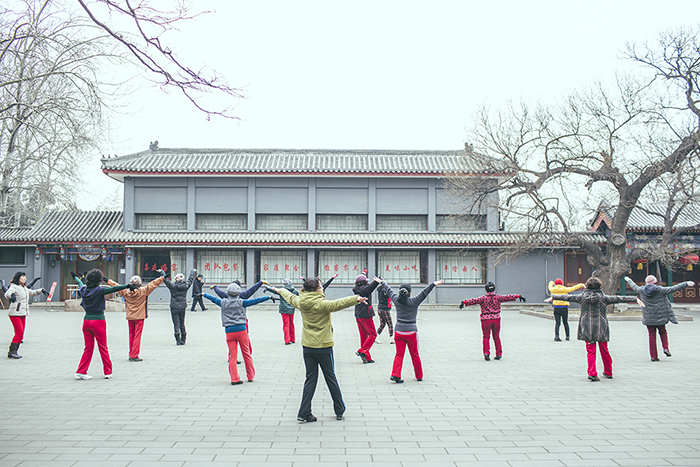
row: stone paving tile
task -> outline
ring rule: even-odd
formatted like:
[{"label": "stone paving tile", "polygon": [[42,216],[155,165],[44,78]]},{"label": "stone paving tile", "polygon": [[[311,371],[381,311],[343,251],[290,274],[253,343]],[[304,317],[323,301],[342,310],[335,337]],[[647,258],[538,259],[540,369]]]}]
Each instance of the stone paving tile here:
[{"label": "stone paving tile", "polygon": [[[336,370],[347,408],[345,421],[334,420],[331,399],[321,377],[313,404],[316,423],[298,424],[296,418],[304,374],[300,345],[283,346],[279,316],[273,308],[260,307],[249,314],[256,369],[255,382],[232,387],[227,373],[225,340],[218,311],[187,313],[188,345],[175,346],[168,310],[156,306],[149,310],[142,343],[142,363],[127,360],[127,326],[122,313],[107,314],[108,336],[115,378],[105,381],[97,352],[89,372],[95,379],[77,382],[73,377],[82,349],[82,314],[32,310],[18,361],[0,358],[0,466],[140,466],[179,467],[203,465],[294,467],[302,466],[367,467],[372,464],[390,467],[425,466],[536,467],[700,466],[700,363],[697,358],[700,312],[689,313],[697,320],[668,327],[673,356],[656,363],[649,362],[646,329],[638,322],[611,322],[614,379],[593,383],[587,382],[585,348],[580,341],[553,343],[553,322],[504,310],[502,323],[503,361],[483,361],[478,315],[451,309],[421,312],[418,323],[425,379],[415,382],[409,358],[404,361],[402,386],[388,381],[395,346],[384,343],[373,347],[374,365],[365,365],[353,354],[360,342],[351,310],[334,314]],[[8,320],[0,329],[0,337],[9,343],[12,332]]]}]

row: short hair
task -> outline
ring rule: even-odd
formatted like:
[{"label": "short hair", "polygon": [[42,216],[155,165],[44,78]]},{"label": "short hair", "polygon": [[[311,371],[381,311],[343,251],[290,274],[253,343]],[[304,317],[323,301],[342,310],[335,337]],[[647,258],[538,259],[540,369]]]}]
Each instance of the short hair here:
[{"label": "short hair", "polygon": [[321,280],[316,277],[312,278],[310,278],[305,280],[303,283],[303,291],[308,292],[312,292],[316,291],[320,286],[321,288]]},{"label": "short hair", "polygon": [[85,285],[89,288],[93,288],[98,286],[102,283],[103,274],[101,270],[97,269],[92,269],[87,273],[86,277],[86,281]]},{"label": "short hair", "polygon": [[590,277],[586,282],[586,287],[587,289],[596,290],[600,290],[602,286],[602,283],[598,278],[594,277]]}]

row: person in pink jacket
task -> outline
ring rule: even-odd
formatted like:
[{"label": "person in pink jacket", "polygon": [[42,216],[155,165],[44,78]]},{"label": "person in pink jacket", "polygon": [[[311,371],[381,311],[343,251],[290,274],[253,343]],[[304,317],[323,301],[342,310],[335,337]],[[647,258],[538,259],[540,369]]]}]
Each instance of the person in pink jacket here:
[{"label": "person in pink jacket", "polygon": [[518,299],[523,303],[527,300],[520,295],[498,295],[494,293],[495,287],[494,282],[489,282],[485,285],[486,295],[463,301],[460,305],[460,309],[469,306],[477,304],[481,305],[481,324],[483,336],[483,352],[485,360],[490,361],[490,336],[492,332],[496,351],[495,361],[502,359],[502,347],[500,337],[500,315],[502,302],[514,301]]}]

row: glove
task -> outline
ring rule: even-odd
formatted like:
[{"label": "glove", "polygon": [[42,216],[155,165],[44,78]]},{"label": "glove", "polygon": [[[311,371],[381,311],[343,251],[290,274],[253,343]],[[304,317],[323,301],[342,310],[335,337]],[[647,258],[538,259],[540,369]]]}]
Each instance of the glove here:
[{"label": "glove", "polygon": [[522,303],[526,302],[526,298],[522,296],[520,296],[517,298],[521,301],[519,302],[524,302]]},{"label": "glove", "polygon": [[12,294],[11,295],[9,301],[13,303],[16,302],[16,294],[14,293]]},{"label": "glove", "polygon": [[167,276],[166,275],[166,274],[162,269],[158,269],[157,272],[163,277]]},{"label": "glove", "polygon": [[71,270],[70,274],[73,279],[75,279],[76,277],[80,277],[77,274],[72,271]]},{"label": "glove", "polygon": [[102,279],[104,283],[108,283],[109,279],[106,277],[104,275]]},{"label": "glove", "polygon": [[129,287],[128,288],[132,291],[134,291],[140,288],[141,287],[133,284],[129,284]]},{"label": "glove", "polygon": [[275,303],[281,299],[278,298],[274,298],[276,297],[269,296],[270,300],[274,303]]},{"label": "glove", "polygon": [[687,281],[689,287],[692,287],[696,284],[692,281]]},{"label": "glove", "polygon": [[49,292],[44,288],[42,288],[41,291],[44,295],[48,296],[49,294]]},{"label": "glove", "polygon": [[460,301],[459,308],[462,309],[463,309],[465,305],[464,306],[464,301],[462,301],[461,303]]},{"label": "glove", "polygon": [[27,286],[27,288],[31,289],[34,285],[35,283],[41,279],[41,276],[34,278]]}]

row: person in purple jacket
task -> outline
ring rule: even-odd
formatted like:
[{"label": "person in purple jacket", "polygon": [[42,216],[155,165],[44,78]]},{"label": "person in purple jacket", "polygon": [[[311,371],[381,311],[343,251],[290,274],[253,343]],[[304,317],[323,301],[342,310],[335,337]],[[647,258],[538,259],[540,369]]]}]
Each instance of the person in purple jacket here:
[{"label": "person in purple jacket", "polygon": [[86,284],[82,282],[77,274],[71,272],[72,277],[79,287],[79,294],[82,298],[81,305],[85,311],[82,330],[84,338],[85,346],[75,377],[79,380],[88,380],[93,378],[87,374],[93,353],[96,340],[99,352],[102,360],[105,379],[111,379],[113,369],[107,345],[106,322],[104,313],[106,305],[104,296],[130,287],[127,285],[119,285],[111,287],[100,287],[101,283],[108,280],[99,269],[93,269],[86,274]]},{"label": "person in purple jacket", "polygon": [[483,354],[486,361],[490,361],[490,336],[492,332],[496,353],[495,361],[502,359],[502,347],[500,338],[501,306],[502,302],[514,301],[518,299],[523,303],[527,300],[520,295],[515,294],[507,295],[499,295],[495,294],[495,286],[493,282],[489,282],[485,285],[486,295],[462,301],[459,306],[461,310],[466,306],[478,304],[481,306],[481,323],[483,338]]}]

